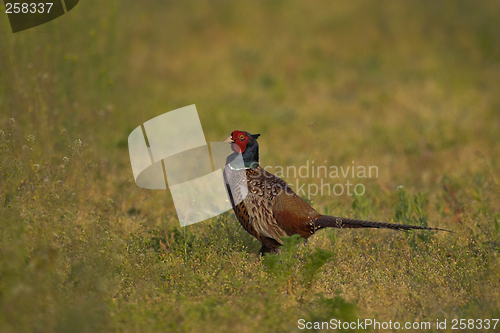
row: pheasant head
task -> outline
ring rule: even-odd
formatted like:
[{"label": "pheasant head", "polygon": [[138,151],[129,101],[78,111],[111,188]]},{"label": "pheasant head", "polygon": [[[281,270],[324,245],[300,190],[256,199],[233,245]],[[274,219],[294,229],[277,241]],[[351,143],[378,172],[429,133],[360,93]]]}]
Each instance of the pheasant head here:
[{"label": "pheasant head", "polygon": [[242,154],[243,160],[246,168],[256,168],[259,164],[259,149],[257,139],[261,134],[251,134],[247,132],[237,130],[232,132],[230,136],[223,141],[223,142],[232,144],[231,149],[237,154]]}]

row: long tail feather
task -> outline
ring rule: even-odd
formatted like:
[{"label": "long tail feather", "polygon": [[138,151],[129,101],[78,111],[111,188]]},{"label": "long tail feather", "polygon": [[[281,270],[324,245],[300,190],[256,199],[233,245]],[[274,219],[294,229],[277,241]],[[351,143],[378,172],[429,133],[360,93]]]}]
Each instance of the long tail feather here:
[{"label": "long tail feather", "polygon": [[420,226],[399,224],[368,221],[338,217],[323,215],[317,219],[314,224],[317,229],[328,227],[337,228],[384,228],[396,230],[437,230],[442,231],[453,232],[445,229],[437,228]]}]

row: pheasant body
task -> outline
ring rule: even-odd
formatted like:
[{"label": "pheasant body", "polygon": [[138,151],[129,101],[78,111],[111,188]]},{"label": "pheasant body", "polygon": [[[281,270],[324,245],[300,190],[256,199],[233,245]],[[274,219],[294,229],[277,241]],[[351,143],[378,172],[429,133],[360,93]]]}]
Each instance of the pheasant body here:
[{"label": "pheasant body", "polygon": [[[444,230],[442,229],[418,226],[367,221],[322,215],[296,194],[284,180],[268,172],[258,164],[258,146],[256,138],[260,135],[252,135],[246,132],[235,131],[223,142],[231,142],[235,152],[227,158],[226,165],[224,169],[224,178],[229,198],[236,216],[238,220],[245,230],[262,243],[261,254],[268,253],[280,253],[279,248],[282,244],[281,237],[297,234],[307,239],[317,231],[325,227],[342,228],[387,228],[397,230],[409,230],[413,229],[432,230]],[[241,153],[245,164],[236,166],[232,162]]]}]

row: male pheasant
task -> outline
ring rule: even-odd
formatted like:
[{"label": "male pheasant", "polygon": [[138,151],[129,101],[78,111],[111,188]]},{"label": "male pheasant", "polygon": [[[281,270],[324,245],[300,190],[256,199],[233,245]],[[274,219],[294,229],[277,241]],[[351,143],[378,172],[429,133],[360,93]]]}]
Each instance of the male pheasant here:
[{"label": "male pheasant", "polygon": [[[242,131],[234,131],[223,142],[232,144],[233,154],[227,157],[224,173],[224,178],[229,198],[236,216],[245,230],[262,243],[261,254],[270,253],[279,253],[282,242],[281,237],[297,234],[307,239],[317,231],[326,227],[339,228],[385,228],[399,230],[421,229],[426,230],[439,230],[448,231],[443,229],[419,226],[377,222],[359,220],[323,215],[319,213],[301,198],[295,194],[285,181],[263,169],[259,164],[259,147],[257,141],[260,134],[252,134]],[[243,159],[243,163],[238,163],[236,158],[240,153]]]}]

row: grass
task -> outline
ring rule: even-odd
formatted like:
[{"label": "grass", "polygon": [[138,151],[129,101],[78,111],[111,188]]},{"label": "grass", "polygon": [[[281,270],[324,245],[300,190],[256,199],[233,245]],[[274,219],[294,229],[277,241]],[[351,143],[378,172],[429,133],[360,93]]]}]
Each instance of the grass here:
[{"label": "grass", "polygon": [[[259,1],[176,2],[170,1],[83,1],[73,10],[56,21],[13,35],[6,20],[0,21],[0,332],[125,332],[298,331],[298,320],[315,321],[371,319],[398,322],[428,321],[432,323],[446,319],[451,333],[451,320],[500,318],[500,180],[498,130],[500,123],[500,36],[499,3],[492,1],[351,2]],[[322,166],[377,165],[379,177],[350,179],[367,187],[364,196],[316,195],[309,200],[320,213],[447,228],[456,233],[397,232],[382,230],[323,230],[304,243],[292,237],[280,256],[257,258],[259,244],[240,227],[232,212],[186,228],[180,228],[169,191],[145,191],[134,184],[126,141],[132,129],[155,116],[195,102],[208,141],[222,141],[234,128],[260,134],[261,160],[264,165],[297,167],[313,161]],[[319,179],[309,178],[306,184],[319,184]]]}]

